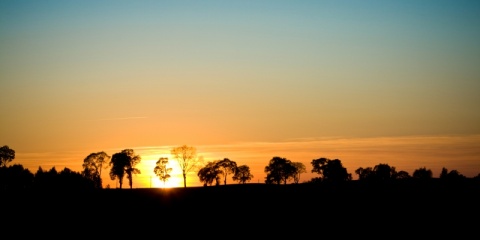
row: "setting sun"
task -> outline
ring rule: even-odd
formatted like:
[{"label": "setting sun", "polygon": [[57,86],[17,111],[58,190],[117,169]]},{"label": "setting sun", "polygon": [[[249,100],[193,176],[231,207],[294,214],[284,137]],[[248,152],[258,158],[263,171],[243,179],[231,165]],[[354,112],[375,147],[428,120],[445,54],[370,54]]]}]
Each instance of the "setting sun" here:
[{"label": "setting sun", "polygon": [[179,187],[183,187],[183,180],[180,173],[180,175],[178,176],[172,175],[172,177],[170,178],[165,182],[162,181],[157,178],[153,177],[152,178],[152,183],[151,188],[168,188]]},{"label": "setting sun", "polygon": [[[138,167],[142,173],[134,177],[139,182],[136,186],[143,186],[153,188],[166,188],[179,187],[183,186],[183,179],[181,170],[175,160],[172,160],[171,154],[166,154],[162,155],[150,155],[142,156],[142,162],[138,166]],[[160,180],[158,176],[155,176],[154,169],[159,158],[167,158],[168,160],[167,167],[172,169],[170,173],[169,172],[170,177],[164,182]]]}]

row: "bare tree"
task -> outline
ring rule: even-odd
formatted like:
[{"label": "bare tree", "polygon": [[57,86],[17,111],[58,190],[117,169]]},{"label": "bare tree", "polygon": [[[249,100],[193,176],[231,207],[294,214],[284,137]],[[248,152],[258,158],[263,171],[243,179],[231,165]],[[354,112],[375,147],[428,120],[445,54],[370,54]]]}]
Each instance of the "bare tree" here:
[{"label": "bare tree", "polygon": [[186,182],[187,174],[192,171],[194,171],[199,167],[201,166],[203,162],[203,158],[201,157],[202,156],[198,157],[197,156],[196,148],[192,146],[183,145],[181,146],[175,147],[171,149],[171,154],[173,157],[177,162],[182,172],[184,183],[184,188],[186,188]]},{"label": "bare tree", "polygon": [[169,160],[165,157],[161,157],[156,163],[156,167],[154,168],[154,172],[159,178],[163,183],[165,188],[165,184],[167,180],[171,177],[170,173],[172,170],[172,168],[168,168],[167,165]]},{"label": "bare tree", "polygon": [[295,183],[297,183],[299,182],[301,173],[306,173],[306,166],[301,162],[292,162],[296,169],[295,173],[293,177]]}]

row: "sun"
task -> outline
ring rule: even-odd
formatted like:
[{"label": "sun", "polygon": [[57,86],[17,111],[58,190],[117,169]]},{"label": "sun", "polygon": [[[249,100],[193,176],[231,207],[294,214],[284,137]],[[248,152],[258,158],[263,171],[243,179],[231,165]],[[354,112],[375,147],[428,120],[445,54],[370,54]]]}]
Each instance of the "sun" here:
[{"label": "sun", "polygon": [[177,176],[177,174],[171,174],[171,177],[164,182],[162,181],[156,176],[152,180],[152,188],[167,188],[182,187],[183,185],[183,180],[181,176]]},{"label": "sun", "polygon": [[142,173],[135,176],[139,183],[138,187],[145,188],[164,188],[183,187],[183,179],[181,170],[178,165],[175,161],[169,160],[167,167],[172,169],[170,173],[170,177],[164,182],[154,173],[154,169],[156,165],[156,163],[160,157],[167,157],[171,159],[171,156],[167,155],[151,154],[153,155],[142,156],[143,160],[139,163],[138,167]]}]

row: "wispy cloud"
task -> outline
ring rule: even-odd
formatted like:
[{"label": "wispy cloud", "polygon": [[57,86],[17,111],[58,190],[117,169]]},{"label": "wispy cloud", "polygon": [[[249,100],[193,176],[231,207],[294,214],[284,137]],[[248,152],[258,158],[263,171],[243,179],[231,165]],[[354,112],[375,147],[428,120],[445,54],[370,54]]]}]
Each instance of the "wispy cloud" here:
[{"label": "wispy cloud", "polygon": [[[199,155],[203,156],[205,161],[211,161],[226,158],[236,161],[240,165],[249,165],[254,176],[253,182],[263,182],[265,177],[264,169],[272,157],[277,156],[284,157],[292,161],[304,163],[307,168],[307,173],[303,174],[301,178],[303,182],[317,176],[310,172],[311,160],[323,157],[341,160],[344,166],[354,179],[358,178],[354,171],[360,167],[373,167],[378,164],[385,163],[399,170],[403,170],[412,174],[415,169],[425,167],[432,170],[434,176],[438,177],[443,167],[449,170],[456,170],[465,176],[472,177],[480,173],[480,135],[443,135],[439,136],[412,136],[390,137],[354,138],[344,138],[340,137],[330,138],[291,139],[283,142],[248,142],[214,145],[200,145],[196,146]],[[80,171],[83,160],[90,152],[73,152],[37,152],[33,153],[18,152],[14,162],[21,164],[33,171],[37,170],[40,165],[45,170],[55,166],[58,171],[66,167],[76,171]],[[142,169],[142,174],[136,177],[147,184],[153,175],[153,167],[156,160],[160,157],[170,157],[169,153],[173,146],[131,146],[142,158],[142,162],[138,167]],[[200,185],[196,174],[192,174],[187,178],[191,181],[188,185]],[[106,149],[110,155],[122,149]],[[106,177],[105,181],[115,185]]]},{"label": "wispy cloud", "polygon": [[[449,170],[454,169],[467,176],[472,177],[480,172],[480,135],[442,135],[440,136],[411,136],[389,137],[353,138],[340,137],[328,138],[315,138],[293,139],[282,142],[247,142],[217,145],[202,145],[196,146],[199,154],[203,155],[207,161],[229,158],[240,164],[249,165],[256,176],[263,180],[263,170],[273,156],[284,157],[293,161],[303,163],[309,168],[311,160],[323,157],[334,159],[339,159],[355,179],[354,171],[360,167],[373,167],[378,164],[386,163],[398,170],[403,170],[412,174],[415,169],[426,167],[432,170],[436,177],[444,166]],[[138,147],[138,152],[146,156],[167,156],[171,147],[164,146]]]},{"label": "wispy cloud", "polygon": [[106,118],[96,119],[96,121],[107,121],[124,120],[141,119],[145,119],[148,117],[143,116],[140,116],[136,117],[124,117],[110,118]]}]

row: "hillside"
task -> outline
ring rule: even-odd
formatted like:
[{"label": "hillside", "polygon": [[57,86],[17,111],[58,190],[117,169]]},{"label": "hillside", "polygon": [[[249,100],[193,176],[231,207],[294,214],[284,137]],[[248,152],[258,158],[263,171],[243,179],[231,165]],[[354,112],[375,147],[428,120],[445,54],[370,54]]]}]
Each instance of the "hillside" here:
[{"label": "hillside", "polygon": [[[295,226],[312,224],[325,226],[338,224],[351,227],[368,226],[372,228],[396,228],[408,222],[408,226],[422,229],[429,228],[438,228],[447,224],[449,231],[460,224],[473,224],[478,223],[480,196],[480,184],[475,181],[466,181],[462,183],[448,184],[437,181],[422,183],[409,182],[390,184],[367,184],[354,181],[341,185],[293,184],[285,185],[252,184],[162,189],[104,189],[92,191],[60,191],[40,192],[36,191],[22,192],[10,192],[2,197],[2,206],[9,210],[5,218],[22,222],[31,217],[48,216],[49,224],[54,223],[62,225],[74,223],[85,224],[86,219],[95,223],[101,222],[107,226],[114,226],[124,221],[130,222],[130,228],[142,227],[140,223],[149,225],[153,223],[145,219],[153,219],[164,227],[187,224],[198,226],[224,226],[228,224],[245,224],[257,226],[272,224],[283,224]],[[39,227],[45,223],[39,222]]]}]

